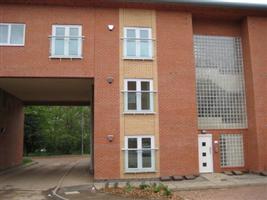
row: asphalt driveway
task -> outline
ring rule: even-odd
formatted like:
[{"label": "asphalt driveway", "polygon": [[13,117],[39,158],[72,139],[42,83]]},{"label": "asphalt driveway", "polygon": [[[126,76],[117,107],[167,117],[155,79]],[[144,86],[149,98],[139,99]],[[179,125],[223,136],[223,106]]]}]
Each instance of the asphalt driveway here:
[{"label": "asphalt driveway", "polygon": [[57,156],[53,157],[43,157],[33,158],[34,161],[38,162],[37,164],[24,168],[20,168],[12,170],[10,172],[0,175],[0,190],[7,189],[32,190],[47,190],[56,186],[58,182],[65,173],[71,169],[70,173],[68,175],[63,182],[64,186],[88,184],[92,181],[92,177],[89,176],[89,156]]},{"label": "asphalt driveway", "polygon": [[56,156],[52,157],[39,157],[33,158],[34,162],[38,163],[25,168],[17,168],[0,174],[0,199],[17,200],[41,200],[45,199],[47,195],[46,191],[56,186],[64,175],[69,172],[65,178],[61,185],[64,187],[74,185],[84,185],[92,183],[92,178],[89,174],[89,156]]}]

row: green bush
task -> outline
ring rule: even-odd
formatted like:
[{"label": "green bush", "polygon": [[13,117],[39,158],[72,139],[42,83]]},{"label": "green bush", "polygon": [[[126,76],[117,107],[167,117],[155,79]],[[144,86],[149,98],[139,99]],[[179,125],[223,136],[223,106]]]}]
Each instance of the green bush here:
[{"label": "green bush", "polygon": [[128,181],[124,189],[126,193],[127,192],[131,192],[133,189],[133,188],[129,182]]},{"label": "green bush", "polygon": [[144,190],[150,187],[150,185],[143,183],[142,182],[139,186],[140,189]]}]

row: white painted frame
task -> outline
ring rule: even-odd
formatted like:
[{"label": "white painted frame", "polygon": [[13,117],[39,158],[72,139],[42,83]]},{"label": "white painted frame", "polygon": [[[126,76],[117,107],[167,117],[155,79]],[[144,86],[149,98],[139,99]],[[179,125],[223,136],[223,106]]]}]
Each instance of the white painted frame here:
[{"label": "white painted frame", "polygon": [[[154,97],[153,84],[153,80],[149,79],[125,79],[124,82],[124,112],[127,113],[153,113],[154,109]],[[141,96],[142,93],[141,88],[141,82],[149,82],[150,88],[150,90],[148,91],[150,94],[150,109],[146,110],[142,109]],[[137,109],[135,110],[129,110],[128,107],[128,92],[136,92],[136,97]],[[128,90],[128,82],[132,82],[130,81],[136,82],[136,90]]]},{"label": "white painted frame", "polygon": [[[51,40],[50,58],[82,58],[82,45],[83,41],[82,30],[82,26],[80,25],[52,25],[52,35],[50,36]],[[70,28],[78,28],[78,37],[74,37],[78,39],[78,54],[77,56],[73,55],[69,55],[69,36],[70,38],[69,32]],[[64,28],[65,30],[65,35],[63,36],[64,40],[64,55],[55,55],[55,42],[57,37],[56,34],[56,28]]]},{"label": "white painted frame", "polygon": [[[155,141],[154,136],[148,135],[144,135],[140,136],[125,136],[125,149],[122,150],[125,150],[125,172],[128,173],[134,173],[151,172],[155,172],[155,150],[156,152],[155,145]],[[128,139],[130,139],[131,138],[136,138],[137,140],[137,147],[136,149],[132,149],[132,148],[129,150],[136,150],[138,151],[137,156],[137,168],[129,168],[128,165]],[[151,168],[143,168],[142,165],[142,150],[151,150]],[[150,138],[151,144],[151,148],[147,149],[149,148],[142,149],[142,139],[144,138]]]},{"label": "white painted frame", "polygon": [[[153,59],[153,43],[152,34],[152,30],[151,28],[139,27],[125,27],[124,30],[124,47],[123,49],[124,59],[134,59],[149,60]],[[128,56],[127,53],[127,39],[135,39],[136,51],[136,56]],[[147,57],[142,57],[140,52],[141,48],[141,40],[145,40],[149,42],[148,55]],[[140,32],[141,30],[145,30],[148,31],[148,39],[142,39],[140,36]],[[134,38],[128,37],[127,34],[127,30],[134,30],[136,34],[136,37]]]},{"label": "white painted frame", "polygon": [[[25,36],[26,24],[22,23],[0,23],[0,25],[4,25],[8,26],[8,37],[7,41],[9,42],[6,43],[0,43],[0,46],[25,46]],[[21,44],[12,44],[10,43],[11,35],[11,26],[14,25],[22,25],[23,27],[23,40]]]}]

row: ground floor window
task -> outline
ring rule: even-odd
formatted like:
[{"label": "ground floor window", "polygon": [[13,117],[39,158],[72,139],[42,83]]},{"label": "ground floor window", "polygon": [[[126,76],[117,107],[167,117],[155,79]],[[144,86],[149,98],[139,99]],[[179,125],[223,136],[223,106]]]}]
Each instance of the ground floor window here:
[{"label": "ground floor window", "polygon": [[222,134],[220,137],[220,142],[221,162],[221,167],[240,167],[244,166],[244,159],[243,140],[243,135],[241,134]]},{"label": "ground floor window", "polygon": [[125,139],[125,171],[128,172],[151,172],[155,171],[155,153],[154,136],[126,136]]}]

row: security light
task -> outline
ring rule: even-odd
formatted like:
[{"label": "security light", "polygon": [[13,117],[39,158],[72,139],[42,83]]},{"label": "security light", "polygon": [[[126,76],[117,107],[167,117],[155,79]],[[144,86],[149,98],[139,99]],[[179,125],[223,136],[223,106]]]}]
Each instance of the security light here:
[{"label": "security light", "polygon": [[110,30],[111,32],[114,28],[114,25],[110,25],[112,24],[108,25],[109,32]]}]

